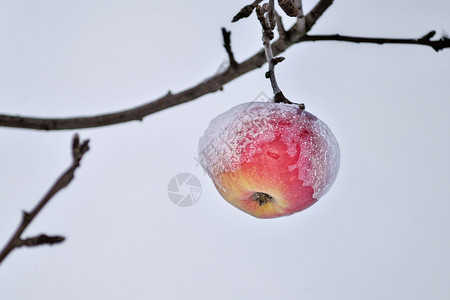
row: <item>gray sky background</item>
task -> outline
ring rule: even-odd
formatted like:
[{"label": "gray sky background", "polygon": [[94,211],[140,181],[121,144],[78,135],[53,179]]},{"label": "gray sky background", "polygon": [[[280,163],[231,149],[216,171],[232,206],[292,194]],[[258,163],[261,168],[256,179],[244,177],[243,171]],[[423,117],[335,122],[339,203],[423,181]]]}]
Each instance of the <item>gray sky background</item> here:
[{"label": "gray sky background", "polygon": [[[362,45],[332,42],[298,44],[283,54],[287,59],[276,68],[279,82],[287,98],[305,103],[308,110],[328,124],[340,143],[342,155],[340,174],[330,192],[312,207],[293,216],[270,220],[256,219],[237,210],[222,199],[195,160],[198,139],[214,116],[240,103],[254,100],[262,92],[271,95],[270,84],[264,77],[266,66],[226,85],[222,91],[144,118],[144,122],[135,122],[96,129],[78,130],[82,138],[91,138],[91,150],[86,155],[73,183],[53,199],[26,232],[26,237],[43,232],[67,236],[67,241],[59,246],[15,250],[0,267],[0,299],[374,299],[450,299],[450,201],[449,168],[450,51],[435,52],[429,47],[397,45]],[[95,114],[133,107],[172,91],[179,92],[214,74],[227,57],[222,47],[221,26],[232,30],[232,43],[238,62],[261,49],[260,29],[255,16],[231,25],[233,15],[249,1],[60,1],[0,1],[0,113],[58,117]],[[0,246],[4,245],[19,222],[22,210],[32,208],[70,162],[70,142],[74,131],[50,132],[0,128]],[[450,30],[450,2],[442,0],[418,1],[375,1],[337,0],[314,28],[313,33],[416,38],[436,29],[439,37]],[[188,208],[177,207],[168,199],[167,186],[172,177],[186,171],[200,178],[204,191],[198,203]],[[316,2],[303,2],[308,11]]]}]

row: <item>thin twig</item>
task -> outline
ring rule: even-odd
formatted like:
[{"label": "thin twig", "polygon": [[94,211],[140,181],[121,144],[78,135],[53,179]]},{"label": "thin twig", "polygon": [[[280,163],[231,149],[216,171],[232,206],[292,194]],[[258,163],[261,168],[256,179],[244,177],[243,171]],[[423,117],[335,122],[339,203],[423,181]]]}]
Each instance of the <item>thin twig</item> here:
[{"label": "thin twig", "polygon": [[275,95],[281,92],[281,91],[277,83],[275,75],[275,71],[274,71],[276,63],[281,62],[282,58],[278,59],[277,61],[273,55],[273,53],[271,47],[270,39],[265,35],[263,37],[263,44],[265,48],[266,60],[267,58],[268,64],[268,71],[266,77],[270,79],[274,95]]},{"label": "thin twig", "polygon": [[228,55],[229,59],[229,63],[231,68],[236,68],[238,65],[234,57],[231,46],[231,31],[228,31],[224,28],[222,28],[222,32],[224,43],[224,45],[223,45]]},{"label": "thin twig", "polygon": [[274,4],[274,0],[269,0],[269,4],[263,7],[257,6],[256,9],[257,16],[262,28],[262,39],[265,52],[266,59],[268,63],[268,70],[266,73],[266,78],[270,79],[271,84],[274,96],[274,102],[279,103],[291,103],[283,94],[277,82],[275,72],[275,65],[285,59],[281,57],[278,58],[273,55],[271,40],[274,36],[273,31],[276,21],[275,16],[276,16]]},{"label": "thin twig", "polygon": [[44,235],[42,235],[35,237],[23,239],[21,236],[26,229],[43,208],[53,197],[58,192],[70,184],[74,177],[75,170],[80,166],[80,162],[84,155],[89,149],[89,140],[85,140],[80,144],[79,135],[75,134],[72,141],[72,162],[69,168],[60,176],[47,193],[34,208],[31,212],[23,212],[22,219],[20,224],[11,238],[0,253],[0,263],[16,248],[24,246],[36,246],[46,244],[50,245],[64,241],[64,237],[56,236],[51,237]]},{"label": "thin twig", "polygon": [[257,6],[256,9],[256,14],[262,28],[263,36],[265,36],[270,40],[272,40],[274,38],[274,34],[269,23],[268,18],[265,17],[266,9],[268,6],[263,7],[259,6]]},{"label": "thin twig", "polygon": [[[309,32],[311,28],[315,25],[316,22],[331,5],[333,4],[333,0],[320,0],[308,14],[305,18],[305,32]],[[291,39],[296,39],[296,37],[293,33],[293,31],[297,31],[298,33],[298,29],[295,25],[290,29]],[[300,34],[301,36],[301,32],[299,32]]]},{"label": "thin twig", "polygon": [[437,52],[446,48],[450,48],[450,39],[444,36],[437,40],[430,40],[436,33],[435,31],[431,31],[419,39],[414,39],[390,38],[372,38],[364,37],[346,36],[337,34],[333,35],[306,35],[298,41],[300,42],[311,41],[342,41],[346,42],[359,43],[386,44],[403,44],[420,45],[429,46]]},{"label": "thin twig", "polygon": [[282,21],[282,17],[277,13],[276,14],[276,26],[280,39],[285,40],[287,38],[286,31],[284,27],[284,25]]}]

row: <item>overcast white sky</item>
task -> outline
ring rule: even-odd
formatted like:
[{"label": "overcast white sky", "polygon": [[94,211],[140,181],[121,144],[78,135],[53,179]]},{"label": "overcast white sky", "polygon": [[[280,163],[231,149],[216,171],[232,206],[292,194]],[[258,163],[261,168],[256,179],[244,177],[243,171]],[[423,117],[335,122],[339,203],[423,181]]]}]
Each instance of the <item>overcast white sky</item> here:
[{"label": "overcast white sky", "polygon": [[[265,67],[246,75],[225,86],[224,91],[154,114],[139,122],[78,131],[82,138],[91,138],[91,150],[86,155],[73,183],[53,199],[26,232],[26,237],[41,233],[66,235],[67,241],[57,246],[15,250],[0,267],[0,299],[380,299],[450,299],[450,200],[449,169],[450,49],[436,53],[429,47],[397,45],[383,46],[322,42],[297,44],[283,54],[287,59],[276,68],[280,86],[288,98],[305,103],[308,110],[327,123],[340,143],[342,157],[340,174],[330,192],[311,208],[289,217],[269,220],[256,219],[230,206],[220,195],[195,161],[198,140],[213,117],[240,103],[254,100],[261,91],[270,95],[270,84],[264,77]],[[170,90],[176,92],[191,86],[214,74],[227,57],[222,47],[221,26],[232,30],[232,44],[238,61],[245,59],[261,48],[260,31],[255,17],[230,25],[233,15],[251,1],[62,1],[20,1],[0,0],[0,113],[48,116],[90,115],[132,107],[158,97]],[[22,210],[31,209],[70,162],[70,140],[75,131],[44,132],[0,127],[0,244],[2,248],[20,220]],[[450,32],[450,2],[444,0],[416,1],[379,1],[337,0],[314,28],[312,33],[396,37],[419,37],[431,30]],[[175,206],[168,198],[167,187],[172,177],[185,171],[195,175],[204,187],[199,201],[188,209]],[[316,2],[309,0],[303,3],[308,11]]]}]

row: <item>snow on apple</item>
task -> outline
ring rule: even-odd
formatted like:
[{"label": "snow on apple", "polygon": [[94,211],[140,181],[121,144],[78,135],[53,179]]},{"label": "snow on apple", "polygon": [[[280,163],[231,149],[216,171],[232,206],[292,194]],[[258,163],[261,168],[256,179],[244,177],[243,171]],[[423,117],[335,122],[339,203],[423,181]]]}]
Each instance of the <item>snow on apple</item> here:
[{"label": "snow on apple", "polygon": [[238,105],[213,119],[199,142],[198,151],[201,164],[211,178],[222,197],[237,208],[253,216],[260,218],[271,218],[289,215],[302,210],[312,205],[328,191],[335,180],[339,169],[340,151],[336,138],[326,124],[310,113],[300,109],[298,105],[267,102],[251,102]]}]

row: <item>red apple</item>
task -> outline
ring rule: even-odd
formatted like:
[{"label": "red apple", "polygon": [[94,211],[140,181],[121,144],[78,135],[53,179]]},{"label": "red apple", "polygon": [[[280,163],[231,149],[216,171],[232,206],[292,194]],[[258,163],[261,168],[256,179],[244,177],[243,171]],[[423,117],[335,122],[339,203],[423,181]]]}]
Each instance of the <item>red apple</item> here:
[{"label": "red apple", "polygon": [[339,146],[333,134],[324,122],[293,104],[252,102],[239,105],[213,119],[199,142],[198,152],[201,164],[211,178],[222,197],[237,208],[253,216],[260,218],[271,218],[289,215],[300,211],[312,205],[327,192],[335,180],[338,172],[340,155]]}]

